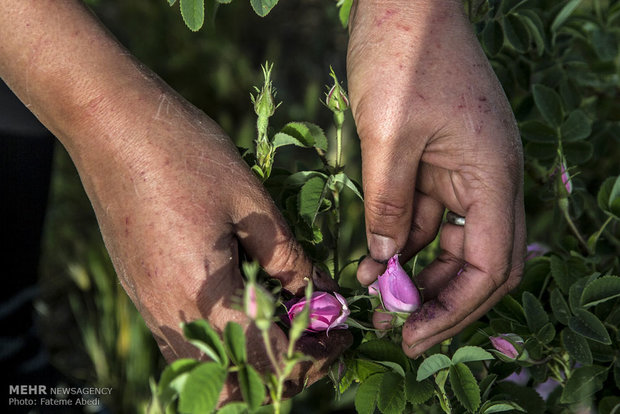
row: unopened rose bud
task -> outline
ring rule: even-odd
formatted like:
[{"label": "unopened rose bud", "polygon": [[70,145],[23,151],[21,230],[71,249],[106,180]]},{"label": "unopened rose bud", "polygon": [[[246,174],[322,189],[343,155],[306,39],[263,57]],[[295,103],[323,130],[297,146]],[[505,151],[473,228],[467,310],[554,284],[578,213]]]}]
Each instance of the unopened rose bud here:
[{"label": "unopened rose bud", "polygon": [[571,178],[568,172],[565,159],[563,159],[561,163],[560,169],[561,179],[567,194],[571,194],[573,189],[573,185],[571,179]]},{"label": "unopened rose bud", "polygon": [[255,88],[257,92],[257,96],[251,95],[251,99],[254,106],[255,113],[261,118],[267,119],[273,115],[278,105],[275,104],[275,89],[273,89],[270,77],[273,64],[266,63],[262,68],[264,77],[264,82],[261,89]]},{"label": "unopened rose bud", "polygon": [[244,294],[244,309],[246,314],[256,325],[260,330],[268,329],[272,322],[275,311],[275,306],[273,297],[261,287],[254,282],[249,282],[246,286]]},{"label": "unopened rose bud", "polygon": [[[310,321],[307,330],[313,332],[328,331],[332,329],[342,329],[347,328],[345,322],[350,313],[347,304],[346,299],[337,293],[331,294],[324,292],[314,292],[309,302],[310,310]],[[291,321],[295,318],[295,316],[302,312],[307,300],[303,298],[288,308],[288,316]]]},{"label": "unopened rose bud", "polygon": [[349,109],[349,105],[350,106],[348,97],[345,91],[340,84],[332,68],[330,75],[333,78],[334,82],[333,86],[330,88],[326,95],[325,103],[328,108],[334,112],[344,112]]},{"label": "unopened rose bud", "polygon": [[398,259],[398,255],[394,255],[388,262],[386,271],[378,278],[376,282],[369,286],[369,294],[376,294],[378,292],[381,298],[383,305],[387,311],[403,313],[409,313],[413,312],[419,308],[422,302],[420,293],[411,279],[401,266]]},{"label": "unopened rose bud", "polygon": [[522,338],[514,334],[501,334],[501,335],[489,338],[493,346],[497,352],[496,354],[502,359],[509,361],[528,359],[527,351],[523,348],[524,342]]}]

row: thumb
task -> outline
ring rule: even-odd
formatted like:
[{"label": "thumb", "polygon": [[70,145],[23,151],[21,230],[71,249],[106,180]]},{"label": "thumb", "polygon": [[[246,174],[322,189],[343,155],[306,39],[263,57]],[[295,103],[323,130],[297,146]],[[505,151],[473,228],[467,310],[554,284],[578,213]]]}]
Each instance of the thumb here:
[{"label": "thumb", "polygon": [[415,184],[419,155],[415,153],[413,148],[407,147],[402,148],[398,144],[399,139],[386,139],[378,140],[371,137],[361,137],[362,163],[362,176],[365,198],[365,214],[368,245],[371,257],[376,261],[385,262],[391,257],[403,249],[410,233],[415,189]]},{"label": "thumb", "polygon": [[283,288],[297,295],[302,294],[306,283],[304,278],[312,278],[313,272],[313,267],[311,262],[304,252],[302,247],[295,239],[287,224],[272,200],[259,183],[246,192],[236,192],[240,195],[234,202],[234,207],[232,217],[234,232],[247,253],[263,267],[267,273],[281,281]]}]

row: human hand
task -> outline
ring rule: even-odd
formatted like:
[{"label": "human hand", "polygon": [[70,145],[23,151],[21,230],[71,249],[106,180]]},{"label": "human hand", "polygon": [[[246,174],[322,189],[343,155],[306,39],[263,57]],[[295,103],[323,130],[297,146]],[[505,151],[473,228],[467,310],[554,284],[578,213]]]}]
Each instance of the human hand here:
[{"label": "human hand", "polygon": [[[459,1],[377,1],[355,2],[351,15],[348,54],[348,84],[352,109],[361,143],[367,233],[370,255],[358,267],[358,280],[366,286],[385,270],[385,262],[397,252],[404,263],[436,237],[445,208],[467,218],[464,227],[446,223],[441,227],[439,256],[416,277],[426,301],[421,308],[410,316],[403,328],[403,350],[413,359],[433,345],[454,335],[488,311],[500,298],[517,285],[521,277],[525,250],[525,230],[522,181],[522,154],[518,130],[506,97],[472,31]],[[372,319],[377,328],[385,328],[391,318],[377,311]]]},{"label": "human hand", "polygon": [[[239,245],[272,276],[280,280],[284,288],[296,294],[302,293],[306,277],[313,278],[316,289],[334,289],[333,281],[314,274],[312,265],[292,236],[285,222],[266,192],[241,159],[236,149],[218,126],[204,114],[179,96],[154,74],[134,60],[77,0],[60,2],[26,0],[21,2],[5,2],[0,5],[0,75],[39,118],[61,141],[73,159],[96,213],[103,237],[120,280],[154,335],[165,357],[170,360],[182,357],[199,357],[199,352],[182,338],[180,323],[206,318],[216,330],[222,331],[229,320],[240,323],[247,333],[249,362],[262,372],[272,369],[258,333],[243,313],[232,306],[232,299],[243,286],[238,260]],[[298,343],[301,350],[316,359],[313,363],[300,364],[287,383],[289,395],[323,376],[331,363],[349,343],[350,333],[339,331],[326,336],[306,337]],[[286,352],[288,345],[285,333],[274,325],[271,334],[276,355]],[[229,383],[222,401],[239,397],[235,384]]]}]

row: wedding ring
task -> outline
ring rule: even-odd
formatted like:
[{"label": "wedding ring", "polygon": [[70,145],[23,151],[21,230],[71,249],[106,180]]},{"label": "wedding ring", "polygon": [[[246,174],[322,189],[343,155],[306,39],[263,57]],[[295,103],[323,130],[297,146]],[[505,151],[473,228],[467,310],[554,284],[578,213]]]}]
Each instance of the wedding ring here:
[{"label": "wedding ring", "polygon": [[465,226],[465,221],[466,223],[465,217],[458,215],[452,211],[448,211],[446,215],[446,221],[449,223],[459,226]]}]

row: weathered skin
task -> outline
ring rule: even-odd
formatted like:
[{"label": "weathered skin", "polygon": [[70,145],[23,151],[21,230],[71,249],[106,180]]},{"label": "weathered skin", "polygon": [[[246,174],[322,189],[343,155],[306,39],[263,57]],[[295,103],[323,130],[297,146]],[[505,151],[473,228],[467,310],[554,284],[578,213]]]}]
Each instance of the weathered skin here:
[{"label": "weathered skin", "polygon": [[[242,286],[238,260],[238,243],[288,290],[301,294],[305,278],[313,275],[312,265],[292,236],[271,199],[240,158],[232,143],[212,120],[179,96],[155,75],[129,55],[78,1],[68,0],[0,1],[0,75],[20,98],[57,137],[70,153],[95,210],[103,236],[121,283],[141,313],[168,360],[197,355],[197,350],[182,339],[180,322],[206,317],[218,331],[230,320],[245,325],[249,338],[252,363],[263,371],[269,367],[266,356],[261,352],[259,336],[241,312],[231,307],[230,299]],[[292,376],[289,392],[298,391],[307,375],[310,383],[324,375],[329,364],[350,342],[347,332],[334,332],[329,337],[307,338],[299,346],[317,358],[317,363],[305,365]],[[277,350],[286,350],[287,340],[282,331],[274,326],[272,337]],[[221,399],[237,396],[232,382]],[[334,287],[316,280],[319,288]]]},{"label": "weathered skin", "polygon": [[[416,357],[431,346],[455,334],[487,311],[520,280],[525,252],[525,231],[522,184],[522,151],[517,127],[508,102],[464,15],[462,2],[453,0],[362,0],[355,2],[350,21],[350,40],[348,50],[348,79],[351,104],[361,142],[367,230],[370,255],[358,268],[358,279],[366,286],[385,270],[385,261],[399,251],[403,262],[433,240],[439,228],[445,207],[466,218],[465,228],[446,223],[441,229],[439,257],[418,276],[417,280],[427,302],[409,318],[403,329],[403,348],[409,356]],[[385,314],[374,313],[376,327],[385,326]]]}]

